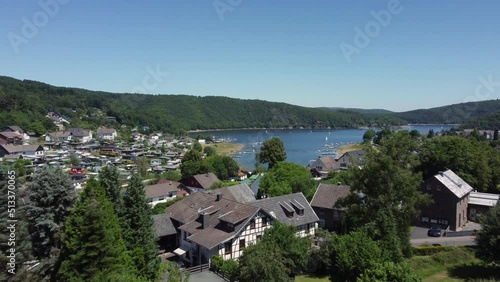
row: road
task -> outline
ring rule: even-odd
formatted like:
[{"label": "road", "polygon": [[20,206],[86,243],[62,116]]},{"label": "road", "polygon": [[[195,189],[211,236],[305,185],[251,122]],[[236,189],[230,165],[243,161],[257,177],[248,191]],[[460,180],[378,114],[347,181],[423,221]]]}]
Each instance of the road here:
[{"label": "road", "polygon": [[475,245],[475,236],[462,236],[460,237],[432,237],[416,239],[411,239],[410,241],[413,246],[418,246],[426,244],[430,245],[434,244],[438,244],[442,246],[464,246]]}]

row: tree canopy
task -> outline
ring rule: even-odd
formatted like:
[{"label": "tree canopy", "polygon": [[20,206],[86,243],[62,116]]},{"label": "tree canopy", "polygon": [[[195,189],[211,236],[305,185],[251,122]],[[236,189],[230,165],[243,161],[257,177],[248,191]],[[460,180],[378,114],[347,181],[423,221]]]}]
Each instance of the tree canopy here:
[{"label": "tree canopy", "polygon": [[286,160],[286,153],[283,142],[277,137],[272,138],[267,140],[263,142],[259,152],[256,155],[257,162],[262,163],[268,163],[268,169],[271,169],[274,165],[278,163]]},{"label": "tree canopy", "polygon": [[477,247],[477,256],[482,259],[491,262],[500,263],[500,200],[490,211],[485,214],[479,216],[481,225],[481,229],[478,233],[476,237]]},{"label": "tree canopy", "polygon": [[114,274],[120,273],[126,276],[137,276],[137,270],[133,265],[132,261],[127,252],[118,221],[112,205],[105,195],[105,191],[96,180],[92,179],[87,182],[86,187],[66,223],[66,230],[63,239],[63,248],[61,256],[61,266],[58,271],[58,281],[96,281],[96,277],[105,277]]},{"label": "tree canopy", "polygon": [[270,169],[263,177],[260,183],[261,190],[260,193],[265,194],[270,197],[280,196],[293,193],[302,192],[309,200],[313,195],[317,184],[313,179],[308,169],[300,165],[289,162],[279,162]]}]

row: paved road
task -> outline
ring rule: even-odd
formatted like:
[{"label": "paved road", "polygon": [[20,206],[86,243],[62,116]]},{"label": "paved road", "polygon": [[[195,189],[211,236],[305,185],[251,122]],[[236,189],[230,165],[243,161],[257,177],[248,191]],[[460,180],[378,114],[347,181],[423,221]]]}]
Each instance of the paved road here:
[{"label": "paved road", "polygon": [[411,239],[410,241],[413,246],[417,246],[427,244],[438,244],[444,246],[462,246],[475,245],[475,236],[463,236],[461,237],[432,237],[416,239]]}]

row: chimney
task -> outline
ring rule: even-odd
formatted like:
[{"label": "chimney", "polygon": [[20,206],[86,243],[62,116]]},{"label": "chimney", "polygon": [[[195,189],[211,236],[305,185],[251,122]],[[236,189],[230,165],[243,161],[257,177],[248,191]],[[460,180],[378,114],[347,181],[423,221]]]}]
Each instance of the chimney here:
[{"label": "chimney", "polygon": [[208,214],[204,212],[199,212],[199,221],[201,224],[201,228],[204,229],[208,228],[209,224],[209,214]]},{"label": "chimney", "polygon": [[216,197],[216,201],[220,201],[222,198],[222,194],[219,192],[217,192]]}]

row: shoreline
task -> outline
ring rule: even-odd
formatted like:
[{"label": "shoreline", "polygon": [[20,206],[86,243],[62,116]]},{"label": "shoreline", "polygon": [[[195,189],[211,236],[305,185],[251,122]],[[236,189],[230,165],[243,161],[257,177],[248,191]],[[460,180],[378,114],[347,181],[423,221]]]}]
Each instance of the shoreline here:
[{"label": "shoreline", "polygon": [[[210,132],[233,131],[248,131],[271,130],[338,130],[357,129],[361,129],[363,130],[372,128],[372,129],[381,127],[366,127],[362,126],[360,127],[344,127],[334,128],[330,127],[322,128],[309,128],[307,127],[299,128],[279,127],[275,128],[259,127],[237,128],[213,129],[205,129],[187,130],[186,133],[188,134],[193,133]],[[460,124],[450,124],[439,123],[435,124],[416,124],[394,125],[390,127],[399,127],[420,126],[436,126],[440,125],[445,126],[455,126]]]}]

